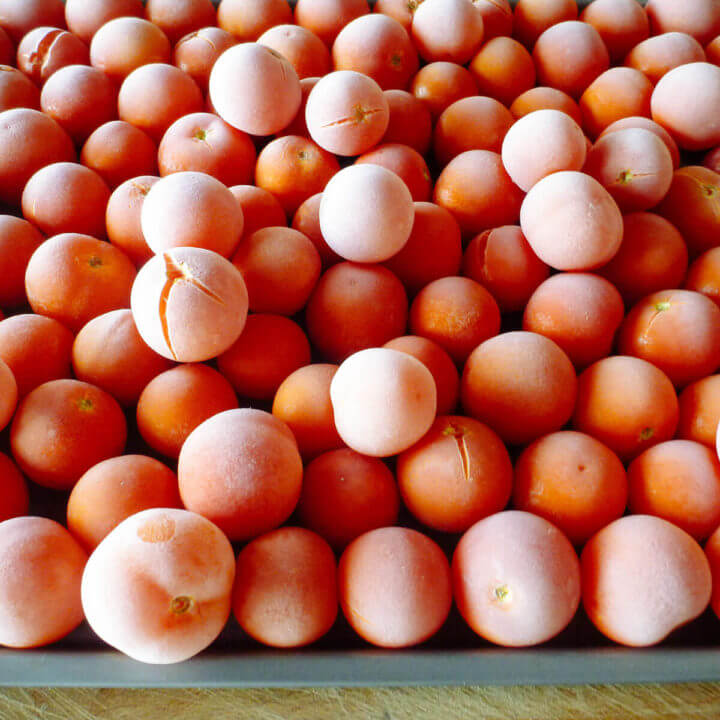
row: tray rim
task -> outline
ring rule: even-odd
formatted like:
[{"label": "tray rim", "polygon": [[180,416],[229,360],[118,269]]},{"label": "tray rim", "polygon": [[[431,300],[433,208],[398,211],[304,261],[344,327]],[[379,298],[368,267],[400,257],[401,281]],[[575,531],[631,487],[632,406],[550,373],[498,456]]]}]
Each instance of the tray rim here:
[{"label": "tray rim", "polygon": [[720,648],[704,647],[642,648],[601,647],[597,648],[547,649],[488,648],[464,650],[427,650],[279,651],[261,649],[240,653],[209,651],[189,661],[173,665],[147,665],[130,659],[113,650],[0,650],[0,687],[203,688],[391,687],[396,686],[490,686],[708,682],[720,680]]}]

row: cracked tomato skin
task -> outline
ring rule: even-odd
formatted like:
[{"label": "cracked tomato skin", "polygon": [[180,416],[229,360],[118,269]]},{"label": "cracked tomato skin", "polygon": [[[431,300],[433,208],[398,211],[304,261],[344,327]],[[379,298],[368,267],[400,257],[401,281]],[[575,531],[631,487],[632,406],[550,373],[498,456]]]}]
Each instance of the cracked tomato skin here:
[{"label": "cracked tomato skin", "polygon": [[207,94],[209,76],[216,61],[223,52],[236,44],[237,40],[228,32],[218,27],[205,27],[186,35],[177,42],[173,51],[172,60],[174,64],[193,78],[204,94]]},{"label": "cracked tomato skin", "polygon": [[375,146],[383,138],[389,123],[389,104],[381,88],[373,79],[354,71],[341,70],[325,75],[311,90],[307,101],[305,114],[308,130],[312,139],[322,148],[337,155],[348,156],[360,155]]},{"label": "cracked tomato skin", "polygon": [[448,415],[438,417],[426,435],[412,447],[400,454],[397,463],[397,478],[403,501],[413,515],[428,527],[445,532],[463,532],[476,522],[487,516],[504,509],[510,497],[512,486],[512,464],[508,453],[500,437],[486,425],[470,418]]},{"label": "cracked tomato skin", "polygon": [[473,238],[465,248],[461,274],[479,283],[488,290],[495,299],[501,311],[505,313],[523,310],[528,300],[536,289],[549,275],[549,267],[536,256],[518,225],[506,225],[484,231]]},{"label": "cracked tomato skin", "polygon": [[175,0],[146,0],[146,17],[163,31],[168,37],[171,43],[176,43],[191,32],[216,24],[216,10],[211,0],[184,0],[180,3]]},{"label": "cracked tomato skin", "polygon": [[720,308],[711,300],[700,293],[687,290],[664,290],[648,296],[636,304],[629,312],[620,328],[618,339],[619,353],[635,356],[650,362],[665,373],[676,387],[682,387],[709,375],[720,367]]},{"label": "cracked tomato skin", "polygon": [[73,34],[59,28],[46,26],[35,28],[25,35],[18,46],[17,55],[18,68],[40,86],[55,72],[61,68],[70,65],[87,65],[89,61],[89,54],[88,47]]},{"label": "cracked tomato skin", "polygon": [[244,328],[248,310],[248,294],[242,275],[229,261],[213,251],[189,247],[169,250],[151,259],[140,271],[132,289],[131,306],[138,331],[147,344],[160,355],[179,362],[201,362],[218,356],[233,344]]}]

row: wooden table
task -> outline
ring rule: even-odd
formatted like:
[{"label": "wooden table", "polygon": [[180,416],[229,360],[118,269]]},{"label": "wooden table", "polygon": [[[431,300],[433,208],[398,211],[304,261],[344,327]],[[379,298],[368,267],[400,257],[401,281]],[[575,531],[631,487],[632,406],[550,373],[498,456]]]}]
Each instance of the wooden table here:
[{"label": "wooden table", "polygon": [[422,720],[426,718],[450,720],[716,720],[720,717],[720,683],[677,685],[620,685],[571,687],[334,689],[268,690],[105,690],[77,689],[0,689],[0,720],[192,720],[199,718],[210,720],[344,720],[354,718],[365,720]]}]

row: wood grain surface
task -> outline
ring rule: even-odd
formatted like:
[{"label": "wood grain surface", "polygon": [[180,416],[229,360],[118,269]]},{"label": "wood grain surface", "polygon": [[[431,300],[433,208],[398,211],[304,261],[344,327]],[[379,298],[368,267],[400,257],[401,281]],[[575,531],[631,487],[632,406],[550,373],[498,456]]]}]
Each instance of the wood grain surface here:
[{"label": "wood grain surface", "polygon": [[606,686],[481,688],[306,689],[292,690],[204,690],[10,689],[0,690],[0,720],[165,720],[190,720],[196,718],[215,720],[343,720],[356,718],[366,720],[418,720],[422,718],[439,718],[443,720],[656,720],[717,720],[720,716],[720,683],[677,685],[622,685]]}]

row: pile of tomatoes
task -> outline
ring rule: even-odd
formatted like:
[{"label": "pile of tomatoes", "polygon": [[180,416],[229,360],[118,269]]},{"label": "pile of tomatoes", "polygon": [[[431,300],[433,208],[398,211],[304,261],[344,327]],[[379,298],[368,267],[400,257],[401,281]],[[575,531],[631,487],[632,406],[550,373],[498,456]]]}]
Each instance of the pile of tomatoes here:
[{"label": "pile of tomatoes", "polygon": [[[85,620],[101,639],[137,660],[158,663],[183,661],[208,647],[231,619],[253,640],[275,647],[308,646],[332,630],[340,611],[359,636],[382,648],[423,643],[443,626],[454,603],[472,632],[499,646],[533,646],[555,637],[581,611],[610,640],[632,646],[650,646],[711,608],[720,614],[720,463],[716,441],[720,416],[720,143],[720,0],[595,0],[581,10],[571,0],[410,0],[269,0],[73,0],[0,0],[0,320],[0,644],[24,649],[59,641]],[[60,513],[41,518],[49,498]]]}]

